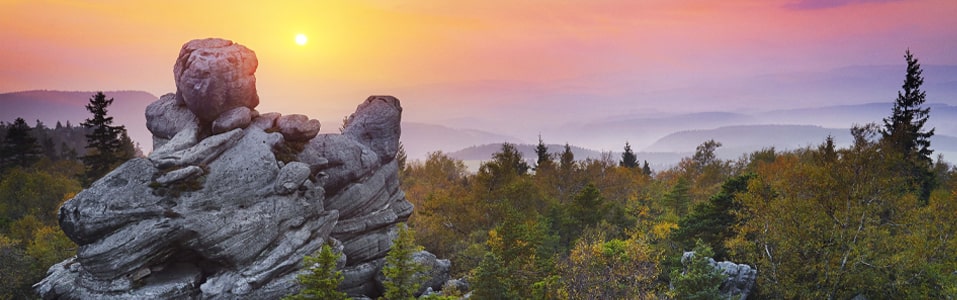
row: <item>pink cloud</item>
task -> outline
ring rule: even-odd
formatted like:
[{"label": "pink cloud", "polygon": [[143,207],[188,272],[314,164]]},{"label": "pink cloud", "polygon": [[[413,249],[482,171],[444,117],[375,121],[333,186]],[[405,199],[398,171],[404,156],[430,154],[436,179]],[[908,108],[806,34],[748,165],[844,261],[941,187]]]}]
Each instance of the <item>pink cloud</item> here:
[{"label": "pink cloud", "polygon": [[899,1],[904,1],[902,0],[798,0],[798,1],[787,4],[784,6],[789,9],[802,10],[807,10],[824,9],[843,6],[870,3],[883,3]]}]

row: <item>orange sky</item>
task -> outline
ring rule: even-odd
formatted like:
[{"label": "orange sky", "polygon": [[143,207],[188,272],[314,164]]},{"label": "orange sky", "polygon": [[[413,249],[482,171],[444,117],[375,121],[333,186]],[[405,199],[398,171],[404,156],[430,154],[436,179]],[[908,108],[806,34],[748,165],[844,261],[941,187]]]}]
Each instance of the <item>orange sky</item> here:
[{"label": "orange sky", "polygon": [[[157,95],[174,91],[171,68],[182,43],[194,38],[223,37],[245,45],[256,52],[260,63],[257,77],[263,111],[301,112],[326,118],[324,122],[335,123],[369,94],[394,93],[430,87],[450,92],[398,95],[413,118],[438,113],[456,101],[483,101],[457,99],[456,84],[489,81],[532,83],[548,92],[616,95],[612,83],[639,85],[648,90],[677,88],[699,80],[762,74],[825,70],[851,65],[902,64],[902,52],[910,46],[925,64],[957,64],[957,0],[840,0],[698,1],[666,0],[617,1],[511,0],[458,1],[436,0],[414,1],[277,1],[269,5],[240,1],[22,1],[0,0],[0,92],[40,89],[75,90],[144,90]],[[293,43],[296,33],[308,34],[309,43],[302,47]]]}]

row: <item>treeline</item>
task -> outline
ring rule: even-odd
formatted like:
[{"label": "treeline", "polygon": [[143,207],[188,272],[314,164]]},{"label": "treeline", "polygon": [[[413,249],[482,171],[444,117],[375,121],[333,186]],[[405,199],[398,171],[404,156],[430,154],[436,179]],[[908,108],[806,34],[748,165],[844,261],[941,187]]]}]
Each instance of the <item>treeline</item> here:
[{"label": "treeline", "polygon": [[32,128],[20,117],[10,123],[0,123],[0,280],[0,299],[31,299],[37,297],[30,287],[42,278],[50,266],[76,254],[76,245],[64,235],[58,224],[57,215],[60,205],[88,185],[128,159],[142,154],[130,139],[122,126],[112,125],[112,117],[107,116],[107,107],[113,102],[100,92],[91,98],[88,107],[93,116],[77,127],[68,122],[64,127],[59,121],[53,129],[38,121]]},{"label": "treeline", "polygon": [[477,299],[553,299],[716,298],[723,278],[701,260],[681,261],[682,252],[692,250],[719,260],[748,264],[759,270],[753,298],[803,298],[848,299],[859,295],[871,299],[939,299],[957,297],[957,188],[954,169],[939,158],[932,160],[929,139],[934,130],[924,128],[930,109],[920,107],[924,101],[919,63],[907,52],[908,71],[905,83],[890,116],[880,124],[859,125],[850,130],[855,141],[847,148],[837,148],[829,137],[818,146],[790,151],[761,150],[734,160],[718,160],[713,153],[722,144],[708,140],[675,167],[655,172],[639,167],[627,144],[621,159],[607,155],[599,159],[576,160],[568,147],[555,153],[540,141],[539,155],[531,166],[512,145],[506,144],[472,175],[462,162],[436,151],[424,161],[407,163],[401,170],[403,190],[416,209],[410,221],[420,243],[429,251],[452,260],[454,277],[467,277]]}]

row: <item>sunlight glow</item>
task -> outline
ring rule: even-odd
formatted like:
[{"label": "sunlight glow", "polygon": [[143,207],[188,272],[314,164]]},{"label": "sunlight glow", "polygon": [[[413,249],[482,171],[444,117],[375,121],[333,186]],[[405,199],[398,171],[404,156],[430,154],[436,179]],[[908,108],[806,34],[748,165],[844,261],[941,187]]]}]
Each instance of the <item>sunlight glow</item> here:
[{"label": "sunlight glow", "polygon": [[308,40],[308,39],[306,35],[300,33],[295,36],[295,43],[301,46],[306,44]]}]

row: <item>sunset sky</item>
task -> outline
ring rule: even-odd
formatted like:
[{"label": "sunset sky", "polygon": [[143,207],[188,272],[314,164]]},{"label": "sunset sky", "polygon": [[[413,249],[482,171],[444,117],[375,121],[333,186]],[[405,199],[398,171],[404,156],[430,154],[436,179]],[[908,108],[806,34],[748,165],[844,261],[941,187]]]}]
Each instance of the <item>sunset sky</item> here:
[{"label": "sunset sky", "polygon": [[[910,47],[925,65],[957,65],[957,0],[824,0],[698,1],[664,0],[620,1],[524,1],[502,0],[464,1],[278,1],[269,5],[240,1],[0,1],[0,92],[40,89],[69,90],[144,90],[158,96],[175,90],[171,68],[181,45],[190,39],[212,37],[231,39],[256,51],[259,61],[257,76],[262,111],[299,112],[317,116],[326,124],[336,123],[369,94],[394,94],[404,101],[407,119],[442,120],[436,117],[494,119],[477,109],[502,105],[520,105],[552,97],[601,105],[603,99],[632,98],[627,111],[683,109],[669,106],[666,99],[651,99],[656,91],[685,88],[708,82],[762,75],[825,71],[848,66],[903,65],[903,51]],[[729,103],[700,103],[705,108],[721,106],[734,109],[751,103],[724,100]],[[308,43],[301,46],[294,43],[296,34],[308,35]]]}]

